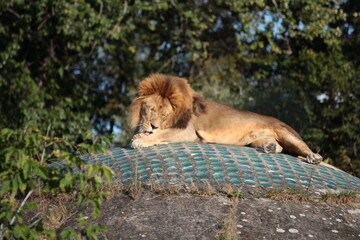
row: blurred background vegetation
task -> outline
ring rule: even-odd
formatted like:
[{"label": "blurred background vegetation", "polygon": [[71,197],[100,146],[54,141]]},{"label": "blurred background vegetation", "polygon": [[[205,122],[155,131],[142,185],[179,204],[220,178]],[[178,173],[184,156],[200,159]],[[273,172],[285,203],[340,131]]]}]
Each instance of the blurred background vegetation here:
[{"label": "blurred background vegetation", "polygon": [[236,108],[246,109],[277,117],[295,128],[315,151],[319,151],[328,162],[360,177],[360,53],[360,0],[199,0],[191,1],[169,0],[146,1],[134,0],[39,0],[35,1],[13,0],[0,2],[0,128],[21,129],[30,122],[44,133],[51,124],[49,136],[60,137],[74,144],[84,142],[84,133],[89,129],[99,136],[107,136],[115,132],[114,145],[127,145],[131,136],[127,117],[129,104],[135,95],[137,84],[147,75],[156,72],[181,76],[188,78],[192,86],[208,98]]}]

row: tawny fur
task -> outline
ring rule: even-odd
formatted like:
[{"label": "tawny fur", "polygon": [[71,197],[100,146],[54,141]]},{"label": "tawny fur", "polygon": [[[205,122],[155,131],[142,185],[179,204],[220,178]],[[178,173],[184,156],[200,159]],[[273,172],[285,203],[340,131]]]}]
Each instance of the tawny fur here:
[{"label": "tawny fur", "polygon": [[306,157],[308,162],[318,164],[323,158],[318,154],[312,152],[296,131],[281,121],[277,119],[247,111],[237,110],[215,102],[207,100],[193,90],[188,83],[186,79],[177,77],[159,74],[153,74],[139,83],[138,96],[132,103],[130,109],[130,123],[132,128],[136,130],[139,134],[135,135],[132,142],[132,146],[136,148],[145,147],[157,144],[176,142],[193,141],[209,142],[214,143],[240,145],[242,146],[247,145],[262,148],[267,152],[271,153],[284,151],[294,155]]}]

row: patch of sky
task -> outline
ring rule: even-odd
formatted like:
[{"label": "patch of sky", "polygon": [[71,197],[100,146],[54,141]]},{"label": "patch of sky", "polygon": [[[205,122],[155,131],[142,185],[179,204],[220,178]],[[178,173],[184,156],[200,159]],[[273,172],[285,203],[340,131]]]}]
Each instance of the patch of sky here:
[{"label": "patch of sky", "polygon": [[302,21],[299,21],[298,28],[299,30],[304,31],[305,29],[305,27]]},{"label": "patch of sky", "polygon": [[[265,32],[270,26],[272,34],[275,38],[281,39],[284,32],[285,31],[283,18],[280,13],[274,13],[268,10],[264,11],[261,11],[257,13],[255,18],[251,21],[251,26],[246,33],[244,27],[240,22],[234,23],[234,27],[238,32],[237,36],[239,40],[251,42],[255,39],[255,35],[259,32]],[[299,21],[296,28],[301,31],[305,31],[305,26],[303,22]],[[221,26],[220,23],[217,23],[218,26]],[[269,47],[268,51],[271,49]]]},{"label": "patch of sky", "polygon": [[160,45],[160,49],[162,50],[163,49],[170,49],[171,45],[171,44],[165,41]]},{"label": "patch of sky", "polygon": [[105,57],[105,53],[103,47],[99,47],[97,50],[97,56],[98,58],[102,58]]},{"label": "patch of sky", "polygon": [[214,27],[209,29],[209,32],[215,32],[222,28],[223,26],[223,22],[222,24],[221,18],[217,18],[215,23]]},{"label": "patch of sky", "polygon": [[344,24],[345,29],[347,29],[347,34],[350,35],[354,32],[354,27],[350,25],[347,23]]},{"label": "patch of sky", "polygon": [[142,51],[138,51],[136,55],[137,59],[140,61],[145,61],[147,57],[148,57],[150,53],[150,49],[146,47],[145,47],[140,50]]},{"label": "patch of sky", "polygon": [[323,102],[328,100],[329,98],[327,94],[323,93],[318,95],[317,94],[317,99],[320,103],[324,103]]}]

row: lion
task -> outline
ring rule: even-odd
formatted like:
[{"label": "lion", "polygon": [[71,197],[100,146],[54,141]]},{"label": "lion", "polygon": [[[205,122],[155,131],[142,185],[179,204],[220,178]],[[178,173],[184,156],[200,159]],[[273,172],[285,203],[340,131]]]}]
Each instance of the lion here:
[{"label": "lion", "polygon": [[310,150],[310,149],[295,130],[283,122],[275,118],[258,114],[253,112],[242,110],[238,110],[206,99],[201,95],[193,90],[186,79],[178,77],[160,74],[153,74],[139,82],[138,95],[132,102],[130,108],[130,125],[135,131],[131,144],[132,148],[141,148],[159,144],[163,144],[177,142],[196,142],[226,144],[255,147],[256,148],[261,148],[267,153],[276,153],[285,152],[295,156],[303,156],[310,164],[318,164],[323,160],[322,156]]}]

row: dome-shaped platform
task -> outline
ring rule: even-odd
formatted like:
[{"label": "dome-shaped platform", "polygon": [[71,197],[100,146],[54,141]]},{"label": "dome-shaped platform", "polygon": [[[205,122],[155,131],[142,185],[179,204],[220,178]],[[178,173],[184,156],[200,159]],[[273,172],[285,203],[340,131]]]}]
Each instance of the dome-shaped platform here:
[{"label": "dome-shaped platform", "polygon": [[173,144],[160,145],[141,149],[121,148],[111,148],[106,155],[88,155],[84,157],[89,164],[101,163],[111,167],[120,181],[124,183],[130,183],[136,181],[144,182],[151,181],[156,184],[167,183],[194,183],[208,182],[212,184],[222,184],[227,183],[245,186],[258,186],[279,188],[283,187],[330,190],[337,190],[360,191],[360,179],[350,175],[341,170],[326,164],[312,165],[292,156],[284,154],[268,154],[259,149],[228,145],[197,143],[171,143]]}]

